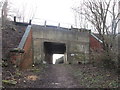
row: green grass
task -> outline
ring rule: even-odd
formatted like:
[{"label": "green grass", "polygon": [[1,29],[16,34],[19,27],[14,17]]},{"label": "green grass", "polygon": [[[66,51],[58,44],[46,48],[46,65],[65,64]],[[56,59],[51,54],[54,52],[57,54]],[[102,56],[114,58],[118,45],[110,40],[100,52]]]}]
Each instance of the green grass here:
[{"label": "green grass", "polygon": [[16,72],[15,75],[16,76],[20,76],[23,75],[19,72]]},{"label": "green grass", "polygon": [[41,71],[39,70],[41,69],[34,68],[32,69],[31,70],[31,71],[36,73]]},{"label": "green grass", "polygon": [[13,80],[3,80],[1,81],[5,84],[12,85],[16,85],[17,83],[17,81]]},{"label": "green grass", "polygon": [[110,82],[109,85],[111,87],[116,87],[120,86],[118,82],[114,80]]}]

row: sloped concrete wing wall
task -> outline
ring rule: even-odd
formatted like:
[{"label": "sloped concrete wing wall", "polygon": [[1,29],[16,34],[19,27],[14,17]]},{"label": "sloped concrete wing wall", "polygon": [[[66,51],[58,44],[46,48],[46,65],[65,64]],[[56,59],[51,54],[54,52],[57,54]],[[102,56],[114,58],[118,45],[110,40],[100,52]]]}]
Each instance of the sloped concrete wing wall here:
[{"label": "sloped concrete wing wall", "polygon": [[30,67],[31,65],[32,67],[33,59],[33,48],[32,50],[33,46],[32,47],[33,43],[31,42],[33,42],[32,35],[31,25],[27,25],[29,26],[27,27],[23,36],[17,48],[13,48],[11,51],[11,55],[12,53],[11,57],[11,61],[18,66],[19,66],[20,69],[25,69]]}]

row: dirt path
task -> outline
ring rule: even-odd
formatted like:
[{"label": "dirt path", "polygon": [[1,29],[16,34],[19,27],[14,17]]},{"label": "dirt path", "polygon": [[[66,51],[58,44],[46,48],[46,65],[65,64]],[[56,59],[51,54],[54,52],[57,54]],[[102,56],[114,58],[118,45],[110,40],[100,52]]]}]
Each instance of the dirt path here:
[{"label": "dirt path", "polygon": [[[22,72],[18,72],[14,70],[14,71],[15,72],[11,71],[10,72],[14,75],[14,79],[18,82],[17,83],[16,85],[9,85],[3,84],[4,87],[17,88],[117,88],[118,86],[118,75],[111,70],[109,71],[102,68],[93,67],[93,66],[89,64],[85,65],[67,65],[63,64],[55,65],[41,65],[41,64],[38,66],[36,66],[26,71]],[[13,69],[8,68],[8,69],[5,69],[3,75],[4,73],[3,79],[5,79],[5,80],[10,78],[10,75],[6,75],[10,73],[5,72],[10,70],[8,70],[9,69],[11,70],[13,70]]]},{"label": "dirt path", "polygon": [[74,88],[79,87],[77,84],[77,83],[73,78],[70,73],[70,71],[68,71],[68,67],[64,65],[50,65],[45,69],[47,73],[44,73],[43,76],[44,80],[42,81],[44,81],[44,85],[41,87],[46,87],[46,86],[50,88]]}]

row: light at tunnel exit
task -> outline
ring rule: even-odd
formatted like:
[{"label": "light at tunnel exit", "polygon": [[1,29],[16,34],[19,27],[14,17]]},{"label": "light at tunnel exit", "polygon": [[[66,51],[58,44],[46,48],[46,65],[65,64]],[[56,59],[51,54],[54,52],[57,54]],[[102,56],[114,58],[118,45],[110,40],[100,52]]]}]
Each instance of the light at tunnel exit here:
[{"label": "light at tunnel exit", "polygon": [[57,59],[62,58],[60,57],[64,56],[64,54],[53,54],[53,64],[55,64],[56,60]]}]

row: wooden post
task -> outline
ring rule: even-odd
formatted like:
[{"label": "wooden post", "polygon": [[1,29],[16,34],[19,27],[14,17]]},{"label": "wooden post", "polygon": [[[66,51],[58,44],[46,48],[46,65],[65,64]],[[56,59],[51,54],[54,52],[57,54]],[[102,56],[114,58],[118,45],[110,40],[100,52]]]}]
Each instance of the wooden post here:
[{"label": "wooden post", "polygon": [[14,23],[16,23],[16,16],[14,16]]},{"label": "wooden post", "polygon": [[32,20],[30,20],[29,23],[30,26],[32,21]]},{"label": "wooden post", "polygon": [[45,20],[44,25],[46,28],[46,22]]}]

